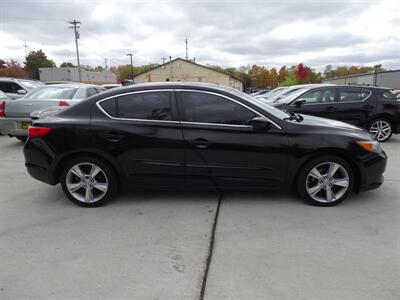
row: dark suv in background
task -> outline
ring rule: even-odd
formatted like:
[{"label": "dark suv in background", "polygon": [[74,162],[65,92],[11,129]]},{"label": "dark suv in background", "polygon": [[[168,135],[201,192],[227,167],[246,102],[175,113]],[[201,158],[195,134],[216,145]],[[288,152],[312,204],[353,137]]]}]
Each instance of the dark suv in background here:
[{"label": "dark suv in background", "polygon": [[363,86],[329,86],[325,87],[316,87],[307,89],[303,89],[289,97],[269,103],[276,107],[290,112],[299,113],[334,119],[346,122],[361,127],[366,128],[370,133],[374,134],[376,139],[380,142],[388,141],[392,134],[400,133],[400,102],[392,92],[387,88]]}]

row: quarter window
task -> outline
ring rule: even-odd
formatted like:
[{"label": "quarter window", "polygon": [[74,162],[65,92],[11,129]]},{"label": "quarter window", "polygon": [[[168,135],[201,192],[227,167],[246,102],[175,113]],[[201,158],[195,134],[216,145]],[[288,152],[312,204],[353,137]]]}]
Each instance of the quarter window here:
[{"label": "quarter window", "polygon": [[356,88],[343,88],[339,90],[339,101],[342,102],[360,102],[366,99],[371,93],[369,90]]},{"label": "quarter window", "polygon": [[306,104],[315,104],[326,103],[330,103],[335,101],[335,89],[321,89],[317,90],[309,91],[299,98],[306,101]]},{"label": "quarter window", "polygon": [[140,93],[122,96],[101,102],[100,105],[109,115],[119,118],[154,120],[172,120],[169,92],[149,92],[147,93]]},{"label": "quarter window", "polygon": [[236,125],[248,125],[256,115],[255,113],[243,106],[233,101],[216,95],[199,92],[181,92],[181,98],[183,102],[185,121],[191,122],[202,123],[229,124]]}]

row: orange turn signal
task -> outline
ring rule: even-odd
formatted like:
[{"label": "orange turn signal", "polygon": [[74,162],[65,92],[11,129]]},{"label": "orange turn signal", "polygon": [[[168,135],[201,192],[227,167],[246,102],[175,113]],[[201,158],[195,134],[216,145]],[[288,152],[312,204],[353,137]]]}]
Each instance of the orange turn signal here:
[{"label": "orange turn signal", "polygon": [[375,152],[377,151],[379,147],[379,143],[376,141],[358,141],[357,144],[361,146],[364,149],[369,152]]}]

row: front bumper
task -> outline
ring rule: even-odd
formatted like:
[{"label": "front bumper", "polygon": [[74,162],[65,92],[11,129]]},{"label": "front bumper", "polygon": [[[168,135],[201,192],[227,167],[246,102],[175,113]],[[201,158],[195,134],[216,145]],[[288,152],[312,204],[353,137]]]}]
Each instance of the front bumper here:
[{"label": "front bumper", "polygon": [[25,136],[29,135],[27,129],[23,129],[22,127],[22,123],[30,123],[33,121],[29,118],[10,118],[4,117],[6,118],[0,118],[0,124],[1,132],[6,135],[15,136]]},{"label": "front bumper", "polygon": [[382,185],[384,178],[383,173],[385,172],[387,163],[387,154],[383,151],[377,155],[376,153],[372,154],[367,157],[365,157],[362,161],[358,163],[361,174],[361,180],[358,191],[362,192],[375,189]]}]

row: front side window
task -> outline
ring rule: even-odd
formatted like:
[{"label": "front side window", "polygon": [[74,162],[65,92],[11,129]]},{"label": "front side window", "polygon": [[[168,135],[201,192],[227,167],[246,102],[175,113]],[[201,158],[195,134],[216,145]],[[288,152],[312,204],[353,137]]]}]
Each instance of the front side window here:
[{"label": "front side window", "polygon": [[0,90],[1,90],[5,93],[17,93],[17,91],[22,89],[18,84],[11,82],[0,82]]},{"label": "front side window", "polygon": [[371,93],[370,91],[366,89],[354,88],[341,88],[339,91],[339,102],[360,102],[366,99]]},{"label": "front side window", "polygon": [[309,91],[299,98],[306,101],[306,104],[317,104],[330,103],[335,102],[335,89],[321,89],[317,90]]},{"label": "front side window", "polygon": [[213,94],[198,92],[180,92],[181,100],[183,103],[185,121],[189,122],[221,124],[242,125],[248,125],[256,115],[254,112],[239,104],[231,100]]},{"label": "front side window", "polygon": [[122,96],[104,101],[100,102],[100,106],[110,115],[114,117],[132,119],[155,120],[172,120],[172,117],[169,92],[147,92],[145,93],[139,93]]}]

